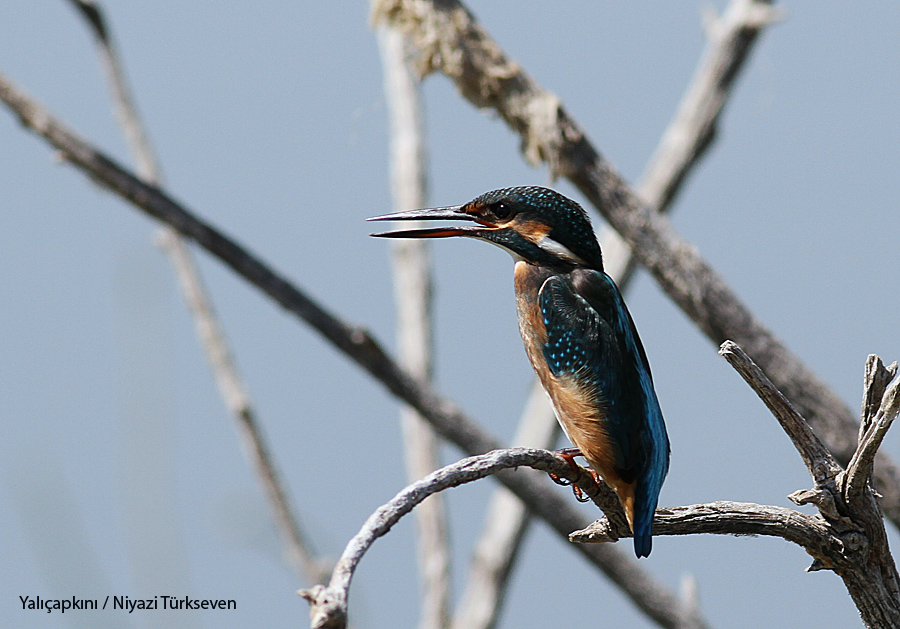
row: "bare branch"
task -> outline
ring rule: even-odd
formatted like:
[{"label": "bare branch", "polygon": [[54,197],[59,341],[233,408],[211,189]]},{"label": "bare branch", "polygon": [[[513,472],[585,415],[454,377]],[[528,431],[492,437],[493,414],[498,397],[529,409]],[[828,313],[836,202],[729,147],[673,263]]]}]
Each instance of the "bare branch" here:
[{"label": "bare branch", "polygon": [[[692,79],[644,172],[636,194],[649,206],[662,214],[667,212],[693,168],[706,153],[715,139],[721,114],[738,77],[762,31],[783,17],[783,11],[771,5],[771,0],[732,0],[721,16],[710,15],[707,26],[708,42]],[[616,281],[621,290],[627,285],[638,263],[628,244],[614,231],[604,227],[601,242],[606,270]]]},{"label": "bare branch", "polygon": [[[872,403],[874,382],[884,382],[878,375],[882,367],[879,359],[870,357],[866,367],[866,390],[863,402],[863,422],[870,411],[875,416],[853,459],[860,462],[856,469],[841,470],[790,405],[737,346],[725,343],[721,352],[763,399],[801,452],[816,482],[815,489],[796,491],[788,497],[797,505],[812,504],[818,508],[818,515],[812,516],[780,507],[728,502],[657,509],[654,520],[654,535],[680,535],[700,533],[777,536],[802,546],[814,559],[809,571],[830,569],[842,578],[866,625],[875,628],[900,626],[900,578],[890,551],[881,510],[864,474],[884,432],[900,409],[900,376],[896,376],[886,387],[880,386],[882,402],[876,409]],[[601,542],[617,540],[623,535],[617,526],[602,519],[569,537],[574,541]],[[836,476],[828,470],[837,467]],[[860,478],[847,478],[854,473]]]},{"label": "bare branch", "polygon": [[518,448],[518,449],[497,450],[481,455],[470,457],[440,469],[407,487],[370,516],[359,532],[350,540],[336,566],[327,588],[321,586],[299,592],[312,606],[310,611],[311,627],[317,628],[332,627],[337,628],[346,627],[348,590],[355,570],[365,553],[378,537],[385,535],[400,519],[426,498],[435,493],[492,475],[500,470],[528,466],[547,471],[551,468],[563,472],[560,459],[548,451]]},{"label": "bare branch", "polygon": [[[667,218],[646,205],[591,143],[585,131],[571,118],[557,97],[540,86],[503,52],[459,0],[383,0],[380,9],[390,22],[410,34],[421,52],[420,66],[423,72],[439,71],[452,80],[462,95],[477,107],[494,110],[521,138],[521,151],[530,163],[546,162],[552,175],[567,177],[628,243],[665,292],[717,346],[731,338],[747,350],[794,406],[806,418],[840,461],[849,461],[854,451],[858,426],[846,403],[761,323],[718,274],[675,230]],[[876,469],[876,485],[883,496],[882,507],[895,524],[900,524],[900,469],[895,462],[881,454]]]},{"label": "bare branch", "polygon": [[141,178],[150,182],[157,183],[161,181],[160,168],[151,142],[139,114],[117,53],[114,40],[100,4],[94,0],[68,0],[79,12],[93,32],[97,45],[97,50],[104,68],[116,117],[136,165],[137,171]]},{"label": "bare branch", "polygon": [[360,530],[348,544],[336,565],[328,586],[302,590],[298,593],[311,603],[311,627],[319,628],[346,627],[348,591],[355,570],[365,553],[378,537],[385,535],[400,519],[425,499],[435,493],[489,476],[511,468],[528,467],[555,474],[568,480],[585,483],[591,476],[582,469],[577,475],[562,458],[547,450],[520,448],[493,451],[464,459],[434,472],[425,478],[410,485],[373,513]]},{"label": "bare branch", "polygon": [[[887,386],[883,388],[883,393],[877,410],[870,420],[864,415],[861,425],[867,427],[849,464],[844,479],[844,490],[848,498],[852,499],[863,493],[868,485],[871,476],[876,454],[888,430],[900,411],[900,376],[896,376],[897,364],[893,363],[893,375],[888,368],[882,368],[881,374],[894,376]],[[865,402],[874,392],[873,387],[866,390]],[[880,377],[875,377],[872,382],[883,379]]]},{"label": "bare branch", "polygon": [[[197,332],[223,399],[237,423],[242,443],[249,460],[261,482],[273,512],[273,516],[283,542],[287,561],[309,583],[323,583],[331,570],[326,561],[315,556],[310,542],[302,532],[270,455],[241,376],[233,359],[226,339],[189,248],[177,231],[165,225],[161,231],[159,241],[172,263],[187,306],[193,315]],[[162,180],[159,165],[149,137],[136,107],[114,44],[114,40],[100,4],[92,0],[70,0],[79,11],[94,33],[98,51],[105,70],[116,117],[136,164],[139,176],[146,182],[157,184]]]},{"label": "bare branch", "polygon": [[701,613],[699,585],[695,576],[691,573],[687,573],[682,576],[680,583],[680,596],[686,607],[694,613],[698,618],[701,617]]},{"label": "bare branch", "polygon": [[818,484],[828,478],[834,478],[842,469],[802,417],[791,404],[775,387],[762,371],[738,345],[731,341],[724,341],[719,352],[738,372],[763,401],[781,425],[799,452],[810,474]]},{"label": "bare branch", "polygon": [[[393,361],[367,331],[349,325],[337,318],[235,241],[216,228],[198,218],[159,189],[145,184],[111,159],[78,137],[0,74],[0,98],[19,118],[24,125],[44,138],[70,162],[96,182],[125,199],[147,214],[178,229],[180,233],[192,239],[289,312],[302,319],[398,397],[417,410],[444,437],[469,454],[483,453],[500,447],[498,441],[463,414],[457,406],[405,372]],[[704,627],[679,599],[623,553],[610,546],[577,545],[578,551],[617,585],[645,614],[664,627]],[[567,537],[570,532],[586,525],[581,514],[541,479],[529,474],[508,474],[502,471],[496,477],[558,534]]]},{"label": "bare branch", "polygon": [[[655,514],[653,528],[654,535],[677,535],[710,534],[749,536],[761,535],[779,537],[819,553],[819,549],[828,544],[830,533],[824,520],[789,508],[727,501],[718,501],[711,503],[677,507],[658,508]],[[610,528],[608,521],[604,518],[593,523],[585,529],[571,534],[569,539],[574,542],[591,543],[614,541],[622,536]]]},{"label": "bare branch", "polygon": [[694,166],[710,146],[715,136],[720,116],[734,84],[762,30],[782,17],[782,11],[771,6],[771,0],[732,0],[721,16],[713,20],[707,29],[708,43],[690,84],[651,159],[646,168],[639,187],[639,195],[647,205],[661,212],[666,211]]},{"label": "bare branch", "polygon": [[[418,81],[410,66],[409,46],[400,32],[386,27],[377,30],[384,74],[384,89],[389,111],[391,135],[391,185],[396,211],[425,206],[426,193],[424,122]],[[432,287],[430,247],[426,240],[398,240],[391,243],[397,317],[398,357],[401,365],[416,377],[429,382],[433,370],[432,347]],[[415,513],[419,567],[423,586],[420,629],[442,629],[449,624],[451,597],[450,551],[446,519],[446,503],[439,494],[424,502]],[[407,474],[411,483],[438,469],[438,439],[426,421],[413,409],[402,407],[401,413]]]},{"label": "bare branch", "polygon": [[897,365],[896,361],[889,367],[885,367],[879,357],[873,354],[868,356],[865,369],[864,382],[864,392],[862,404],[860,428],[858,438],[858,442],[862,441],[871,421],[881,406],[881,402],[885,389],[890,381],[897,373]]}]

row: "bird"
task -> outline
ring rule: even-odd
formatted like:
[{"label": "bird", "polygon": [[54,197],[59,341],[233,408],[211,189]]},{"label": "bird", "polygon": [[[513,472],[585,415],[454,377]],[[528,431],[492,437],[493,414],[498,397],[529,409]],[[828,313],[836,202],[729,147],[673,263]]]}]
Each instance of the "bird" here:
[{"label": "bird", "polygon": [[380,232],[371,236],[393,238],[430,238],[465,237],[490,242],[512,254],[518,323],[528,358],[549,398],[562,429],[593,470],[617,493],[633,535],[634,551],[638,558],[649,556],[652,548],[652,524],[661,488],[668,471],[670,447],[664,420],[654,387],[649,363],[634,322],[614,281],[604,271],[602,253],[587,214],[578,203],[547,187],[523,186],[491,190],[462,205],[404,211],[367,219],[371,221],[440,220],[469,221],[476,224]]}]

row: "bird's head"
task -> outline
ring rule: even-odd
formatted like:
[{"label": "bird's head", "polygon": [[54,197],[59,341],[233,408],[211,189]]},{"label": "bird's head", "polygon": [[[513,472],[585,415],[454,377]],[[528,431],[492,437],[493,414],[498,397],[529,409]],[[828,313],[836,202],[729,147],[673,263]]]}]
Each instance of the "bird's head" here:
[{"label": "bird's head", "polygon": [[372,236],[398,238],[434,238],[460,236],[486,240],[507,250],[515,256],[533,264],[566,269],[579,266],[602,270],[601,252],[586,212],[575,202],[552,190],[542,187],[530,186],[499,189],[488,192],[463,205],[407,211],[370,218],[369,221],[396,220],[415,220],[422,221],[439,220],[474,221],[477,225],[456,226],[416,229],[377,233]]}]

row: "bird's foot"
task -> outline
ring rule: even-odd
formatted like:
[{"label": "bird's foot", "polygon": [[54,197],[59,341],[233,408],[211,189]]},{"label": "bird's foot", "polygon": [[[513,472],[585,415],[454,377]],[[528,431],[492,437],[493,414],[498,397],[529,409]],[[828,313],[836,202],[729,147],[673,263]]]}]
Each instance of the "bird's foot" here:
[{"label": "bird's foot", "polygon": [[[590,499],[575,482],[560,477],[554,474],[549,473],[550,478],[556,483],[563,486],[572,486],[573,492],[577,501],[582,502],[588,502]],[[574,457],[583,456],[580,449],[572,447],[559,450],[554,452],[566,461],[572,469],[573,473],[577,475],[580,467],[574,462]],[[598,477],[592,468],[587,468],[596,482]]]},{"label": "bird's foot", "polygon": [[567,460],[571,464],[573,459],[583,455],[580,449],[575,447],[570,447],[566,448],[563,448],[555,451],[555,454]]},{"label": "bird's foot", "polygon": [[601,480],[598,474],[594,469],[589,467],[587,470],[590,474],[598,490],[600,488]]}]

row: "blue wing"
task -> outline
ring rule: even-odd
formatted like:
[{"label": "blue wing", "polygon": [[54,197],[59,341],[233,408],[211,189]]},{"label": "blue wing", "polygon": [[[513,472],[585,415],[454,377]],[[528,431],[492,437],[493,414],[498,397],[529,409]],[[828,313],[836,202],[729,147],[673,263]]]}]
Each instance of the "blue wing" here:
[{"label": "blue wing", "polygon": [[570,375],[583,382],[597,393],[596,404],[604,406],[606,430],[614,444],[616,472],[625,483],[635,482],[635,550],[639,557],[649,553],[651,525],[660,490],[668,469],[669,443],[653,384],[648,361],[631,317],[614,282],[605,273],[587,269],[578,269],[565,276],[551,276],[540,289],[539,301],[547,334],[544,356],[554,376]]}]

